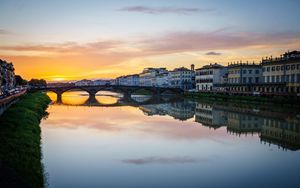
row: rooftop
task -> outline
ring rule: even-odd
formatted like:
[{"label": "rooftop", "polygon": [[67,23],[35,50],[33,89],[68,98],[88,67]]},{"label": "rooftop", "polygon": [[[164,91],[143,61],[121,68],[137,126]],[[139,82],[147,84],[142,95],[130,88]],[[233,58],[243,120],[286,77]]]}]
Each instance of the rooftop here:
[{"label": "rooftop", "polygon": [[212,64],[206,65],[198,69],[195,70],[211,69],[214,69],[223,68],[225,67],[217,63]]}]

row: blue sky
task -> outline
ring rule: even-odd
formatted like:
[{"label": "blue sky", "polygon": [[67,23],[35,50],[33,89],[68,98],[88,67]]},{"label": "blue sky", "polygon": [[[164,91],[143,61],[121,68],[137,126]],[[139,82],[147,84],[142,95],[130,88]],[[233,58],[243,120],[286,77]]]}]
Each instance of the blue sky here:
[{"label": "blue sky", "polygon": [[[184,62],[202,65],[210,61],[228,61],[243,57],[255,61],[263,55],[278,54],[290,49],[299,48],[297,44],[300,34],[300,1],[294,0],[254,0],[250,1],[232,0],[212,0],[208,1],[200,0],[171,0],[157,1],[153,0],[133,1],[68,0],[61,1],[57,0],[46,1],[34,0],[0,0],[0,57],[14,60],[22,72],[28,66],[38,58],[42,58],[44,63],[45,55],[59,61],[68,67],[74,57],[64,54],[58,54],[59,48],[76,48],[77,53],[84,53],[77,51],[93,43],[93,50],[103,51],[108,50],[111,57],[106,57],[104,61],[99,60],[97,66],[97,57],[94,52],[95,57],[86,61],[78,63],[78,67],[88,64],[87,67],[102,68],[113,70],[116,76],[123,73],[117,68],[131,61],[132,67],[157,66],[164,62],[168,67],[173,68]],[[210,51],[215,51],[221,54],[216,57],[202,55]],[[90,76],[108,76],[113,74],[95,73]],[[84,69],[84,75],[89,75],[90,69]],[[84,54],[80,54],[80,59],[84,59]],[[45,73],[34,76],[51,75]],[[21,61],[20,56],[24,57],[22,65]],[[185,44],[185,48],[178,47]],[[209,40],[204,40],[206,35]],[[168,36],[174,36],[174,40]],[[204,43],[208,43],[207,49]],[[122,54],[122,58],[116,58]],[[106,48],[109,42],[109,49]],[[279,42],[274,42],[278,38]],[[203,43],[197,45],[193,43]],[[107,52],[101,56],[106,56]]]}]

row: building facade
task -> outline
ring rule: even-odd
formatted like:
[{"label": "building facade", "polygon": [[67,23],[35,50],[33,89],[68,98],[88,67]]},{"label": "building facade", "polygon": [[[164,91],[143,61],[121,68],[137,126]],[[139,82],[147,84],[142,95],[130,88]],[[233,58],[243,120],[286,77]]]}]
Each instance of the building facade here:
[{"label": "building facade", "polygon": [[253,64],[239,62],[241,63],[236,64],[232,64],[228,66],[228,70],[227,87],[225,88],[227,91],[238,92],[252,92],[258,90],[257,87],[262,81],[262,68],[260,64],[256,64],[252,63]]},{"label": "building facade", "polygon": [[93,85],[93,81],[91,80],[84,79],[79,81],[78,81],[74,83],[76,87],[77,86],[89,86]]},{"label": "building facade", "polygon": [[134,74],[132,75],[122,76],[117,78],[116,81],[117,79],[117,83],[118,85],[129,86],[139,86],[140,84],[140,79],[138,74]]},{"label": "building facade", "polygon": [[224,82],[225,76],[227,76],[227,68],[223,66],[216,63],[214,64],[206,65],[196,70],[196,79],[195,77],[196,83],[196,87],[197,91],[210,91],[222,89],[219,87],[214,87]]},{"label": "building facade", "polygon": [[2,60],[0,58],[0,91],[0,95],[4,94],[8,91],[14,88],[15,86],[15,76],[14,69],[15,71],[13,64]]},{"label": "building facade", "polygon": [[186,90],[193,89],[195,86],[195,71],[188,69],[184,67],[179,67],[181,68],[176,68],[172,71],[169,72],[170,86],[171,87],[176,88],[180,88],[184,90]]},{"label": "building facade", "polygon": [[262,60],[262,66],[263,74],[262,72],[264,86],[260,88],[262,92],[283,93],[300,93],[300,51],[294,51],[292,52],[288,52],[276,58],[266,58]]},{"label": "building facade", "polygon": [[147,86],[152,87],[156,86],[156,81],[157,75],[164,74],[164,73],[168,73],[168,70],[165,68],[145,68],[142,73],[139,74],[140,84],[140,86]]},{"label": "building facade", "polygon": [[169,81],[170,83],[169,74],[168,72],[164,72],[164,73],[157,74],[155,83],[155,87],[163,87],[165,88],[170,87]]}]

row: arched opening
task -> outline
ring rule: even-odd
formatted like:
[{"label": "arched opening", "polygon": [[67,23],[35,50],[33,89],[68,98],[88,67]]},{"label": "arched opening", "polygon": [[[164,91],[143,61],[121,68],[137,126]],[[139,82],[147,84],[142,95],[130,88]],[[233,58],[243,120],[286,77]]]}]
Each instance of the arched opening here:
[{"label": "arched opening", "polygon": [[148,101],[152,98],[153,93],[145,89],[139,89],[137,90],[136,90],[132,93],[130,97],[132,97],[130,98],[136,102],[140,103]]},{"label": "arched opening", "polygon": [[89,98],[89,93],[86,91],[80,90],[76,90],[70,89],[72,90],[65,91],[62,95],[62,103],[68,105],[82,105],[86,103],[86,102]]},{"label": "arched opening", "polygon": [[45,94],[47,94],[53,103],[57,102],[57,94],[56,93],[52,91],[49,91]]},{"label": "arched opening", "polygon": [[131,98],[133,100],[136,102],[140,103],[149,101],[152,97],[151,95],[132,95]]},{"label": "arched opening", "polygon": [[172,95],[176,95],[177,94],[173,91],[169,90],[164,90],[161,94],[161,95],[168,96]]},{"label": "arched opening", "polygon": [[137,95],[150,96],[154,94],[150,91],[145,89],[137,89],[139,90],[135,90],[132,94],[133,95]]},{"label": "arched opening", "polygon": [[108,91],[102,90],[104,91],[99,91],[97,92],[95,97],[98,103],[107,105],[114,104],[118,103],[118,102],[122,95],[121,93],[112,91]]}]

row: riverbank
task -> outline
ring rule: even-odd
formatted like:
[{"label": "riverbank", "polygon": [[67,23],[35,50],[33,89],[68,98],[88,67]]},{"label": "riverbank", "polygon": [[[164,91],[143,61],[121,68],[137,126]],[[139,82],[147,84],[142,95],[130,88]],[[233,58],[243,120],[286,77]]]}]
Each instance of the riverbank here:
[{"label": "riverbank", "polygon": [[300,107],[300,98],[296,98],[278,97],[271,97],[253,96],[249,96],[229,95],[222,94],[208,93],[184,93],[184,97],[191,99],[202,100],[207,100],[219,102],[231,102],[235,103],[254,104],[263,104],[274,105],[287,106]]},{"label": "riverbank", "polygon": [[[44,187],[44,177],[43,168],[41,162],[41,151],[40,140],[41,140],[40,120],[48,114],[45,111],[50,101],[49,97],[45,94],[41,93],[30,93],[23,96],[21,96],[19,101],[6,110],[0,118],[0,176],[0,187]],[[16,175],[16,177],[11,177],[7,179],[7,173]]]},{"label": "riverbank", "polygon": [[17,101],[19,97],[25,94],[26,94],[26,92],[28,91],[24,90],[22,91],[21,91],[17,93],[4,98],[1,98],[0,101],[0,117],[4,112],[4,111],[10,107],[10,105]]}]

